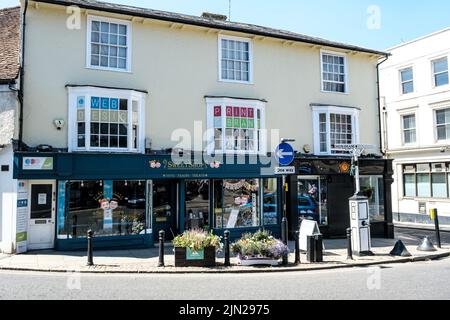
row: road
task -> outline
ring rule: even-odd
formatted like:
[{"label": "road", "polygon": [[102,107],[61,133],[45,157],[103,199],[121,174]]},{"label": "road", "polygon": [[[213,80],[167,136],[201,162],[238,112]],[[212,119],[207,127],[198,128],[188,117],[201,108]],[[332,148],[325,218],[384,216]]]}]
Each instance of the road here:
[{"label": "road", "polygon": [[16,272],[0,272],[0,300],[9,299],[70,299],[93,300],[99,299],[126,300],[154,299],[169,300],[207,300],[211,299],[226,300],[273,300],[346,299],[351,300],[364,299],[377,300],[418,299],[422,300],[435,299],[450,300],[450,258],[437,261],[389,265],[373,268],[359,268],[336,270],[287,273],[243,274],[177,275],[122,275],[62,274]]}]

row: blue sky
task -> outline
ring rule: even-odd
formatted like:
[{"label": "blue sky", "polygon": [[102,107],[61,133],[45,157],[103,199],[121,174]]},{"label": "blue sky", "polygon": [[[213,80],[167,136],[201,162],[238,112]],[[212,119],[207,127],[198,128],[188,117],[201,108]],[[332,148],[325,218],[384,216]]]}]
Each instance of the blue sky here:
[{"label": "blue sky", "polygon": [[[450,11],[450,0],[369,0],[257,0],[232,0],[232,12],[231,17],[233,21],[245,22],[289,30],[300,33],[322,37],[328,39],[367,47],[375,49],[386,49],[402,42],[407,41],[450,26],[448,15]],[[105,0],[111,2],[196,15],[204,11],[219,13],[228,15],[228,0]],[[380,20],[369,20],[379,22],[379,28],[371,29],[367,26],[368,19],[375,16],[371,16],[366,12],[371,5],[376,5],[380,11]],[[0,8],[17,5],[18,0],[0,0]]]}]

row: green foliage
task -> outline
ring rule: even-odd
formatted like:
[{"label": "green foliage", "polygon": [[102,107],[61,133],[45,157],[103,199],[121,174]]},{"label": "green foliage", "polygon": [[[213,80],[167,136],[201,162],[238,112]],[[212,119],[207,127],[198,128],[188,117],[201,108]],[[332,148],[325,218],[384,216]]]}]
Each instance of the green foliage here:
[{"label": "green foliage", "polygon": [[243,235],[241,239],[231,245],[231,249],[234,254],[238,255],[241,259],[262,258],[278,259],[285,255],[289,253],[288,248],[280,241],[276,239],[271,235],[269,231],[261,230],[253,234],[248,233]]},{"label": "green foliage", "polygon": [[178,235],[173,241],[174,247],[185,248],[190,248],[192,251],[197,252],[203,250],[207,247],[214,247],[218,250],[222,249],[221,237],[214,235],[212,231],[209,233],[205,231],[201,230],[187,230],[182,235]]}]

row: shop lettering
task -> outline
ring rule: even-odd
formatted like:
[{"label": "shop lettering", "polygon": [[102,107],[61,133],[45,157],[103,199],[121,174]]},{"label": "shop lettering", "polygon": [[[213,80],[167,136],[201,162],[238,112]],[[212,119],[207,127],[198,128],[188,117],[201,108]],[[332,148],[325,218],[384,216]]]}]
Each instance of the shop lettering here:
[{"label": "shop lettering", "polygon": [[210,318],[211,317],[214,310],[214,307],[199,307],[189,306],[189,304],[187,304],[186,307],[181,307],[179,313],[181,315],[202,315],[208,317],[206,318]]},{"label": "shop lettering", "polygon": [[169,169],[205,169],[207,165],[203,164],[199,164],[183,163],[185,162],[179,163],[175,163],[171,161],[167,161],[169,162],[166,162],[166,168]]}]

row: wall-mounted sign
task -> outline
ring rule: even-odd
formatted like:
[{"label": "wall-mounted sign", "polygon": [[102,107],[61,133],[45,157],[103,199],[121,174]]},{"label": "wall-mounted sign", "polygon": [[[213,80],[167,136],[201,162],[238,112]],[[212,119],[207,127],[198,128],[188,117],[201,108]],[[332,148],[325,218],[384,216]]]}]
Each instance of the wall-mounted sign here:
[{"label": "wall-mounted sign", "polygon": [[16,223],[16,244],[15,250],[17,254],[23,253],[27,252],[28,224],[29,210],[28,193],[27,182],[19,180],[18,183],[17,204]]},{"label": "wall-mounted sign", "polygon": [[23,164],[22,166],[23,170],[53,170],[54,166],[54,158],[52,157],[24,157],[23,160]]}]

